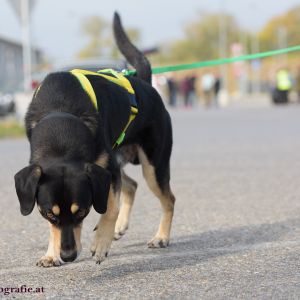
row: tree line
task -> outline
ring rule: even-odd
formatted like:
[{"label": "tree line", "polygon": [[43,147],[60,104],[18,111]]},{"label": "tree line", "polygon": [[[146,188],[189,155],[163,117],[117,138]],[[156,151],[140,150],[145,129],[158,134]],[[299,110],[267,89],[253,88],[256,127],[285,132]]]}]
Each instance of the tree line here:
[{"label": "tree line", "polygon": [[[223,55],[231,56],[230,46],[234,43],[239,43],[243,48],[243,54],[259,51],[265,51],[300,44],[300,5],[299,5],[278,16],[274,17],[266,23],[264,27],[258,32],[252,32],[241,27],[234,16],[229,14],[200,14],[185,26],[183,37],[170,43],[163,44],[158,46],[159,50],[157,54],[151,56],[151,60],[155,63],[161,64],[174,62],[179,63],[215,59],[220,57],[220,42]],[[110,24],[106,20],[99,16],[93,16],[82,20],[81,29],[83,35],[88,38],[88,43],[78,52],[78,57],[82,59],[94,57],[104,57],[118,58],[120,55],[115,45],[112,34]],[[141,32],[136,28],[125,28],[133,42],[139,45],[141,38]]]}]

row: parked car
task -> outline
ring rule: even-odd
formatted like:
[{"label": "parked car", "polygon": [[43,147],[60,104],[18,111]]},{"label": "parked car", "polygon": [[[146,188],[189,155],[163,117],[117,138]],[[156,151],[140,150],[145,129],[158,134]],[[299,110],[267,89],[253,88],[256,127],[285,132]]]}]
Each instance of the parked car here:
[{"label": "parked car", "polygon": [[44,79],[49,72],[43,71],[39,71],[41,72],[35,72],[32,74],[31,89],[34,90],[37,88]]},{"label": "parked car", "polygon": [[57,71],[68,71],[74,69],[82,69],[96,72],[98,70],[111,68],[117,71],[121,71],[124,69],[128,68],[128,64],[125,60],[107,59],[93,59],[89,60],[80,60],[74,61],[61,65],[57,66],[55,69]]},{"label": "parked car", "polygon": [[117,71],[121,71],[128,68],[128,64],[125,60],[107,59],[91,59],[89,60],[80,60],[72,61],[62,64],[57,65],[53,69],[48,72],[43,71],[41,72],[36,72],[32,74],[32,79],[31,86],[32,90],[35,90],[43,80],[49,72],[64,71],[69,71],[73,69],[82,69],[91,71],[95,72],[102,69],[113,69]]},{"label": "parked car", "polygon": [[15,112],[15,103],[14,98],[12,94],[0,94],[0,116],[6,116],[7,114]]}]

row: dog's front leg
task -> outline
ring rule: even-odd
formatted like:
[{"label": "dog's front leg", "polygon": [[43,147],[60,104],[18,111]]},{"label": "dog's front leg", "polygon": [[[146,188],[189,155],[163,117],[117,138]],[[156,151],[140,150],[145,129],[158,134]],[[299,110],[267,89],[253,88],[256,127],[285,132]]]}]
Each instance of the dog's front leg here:
[{"label": "dog's front leg", "polygon": [[50,233],[48,249],[45,255],[40,258],[37,263],[37,266],[46,267],[58,266],[61,265],[60,254],[61,237],[61,233],[60,229],[49,223],[50,227]]},{"label": "dog's front leg", "polygon": [[101,216],[101,217],[96,227],[96,231],[94,239],[91,248],[92,255],[96,257],[96,263],[99,264],[104,261],[107,256],[114,236],[114,232],[115,226],[119,211],[119,205],[120,191],[115,191],[111,185],[108,200],[107,210],[105,214]]}]

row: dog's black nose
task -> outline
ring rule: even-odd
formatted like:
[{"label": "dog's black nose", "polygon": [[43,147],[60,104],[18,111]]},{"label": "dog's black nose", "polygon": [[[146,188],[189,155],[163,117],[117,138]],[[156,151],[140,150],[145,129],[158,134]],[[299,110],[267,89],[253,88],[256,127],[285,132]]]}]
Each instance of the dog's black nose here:
[{"label": "dog's black nose", "polygon": [[75,260],[77,256],[77,251],[75,250],[62,250],[60,253],[60,255],[61,259],[65,262],[71,262]]}]

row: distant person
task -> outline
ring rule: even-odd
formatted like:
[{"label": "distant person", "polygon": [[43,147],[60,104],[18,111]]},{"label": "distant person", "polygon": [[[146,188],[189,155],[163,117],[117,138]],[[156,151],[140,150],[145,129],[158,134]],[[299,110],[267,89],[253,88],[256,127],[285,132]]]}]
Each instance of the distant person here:
[{"label": "distant person", "polygon": [[297,72],[295,78],[295,88],[297,93],[298,99],[297,97],[299,104],[300,102],[300,65],[297,70]]},{"label": "distant person", "polygon": [[215,91],[215,79],[214,75],[210,73],[207,73],[203,75],[201,79],[201,86],[204,97],[205,104],[207,107],[211,106]]},{"label": "distant person", "polygon": [[289,99],[289,93],[292,87],[292,82],[291,77],[289,72],[286,68],[282,68],[281,70],[280,68],[276,74],[276,85],[272,96],[274,104],[275,103],[288,103]]},{"label": "distant person", "polygon": [[165,92],[165,87],[167,83],[165,76],[161,75],[156,75],[152,77],[152,84],[153,86],[162,97],[164,99],[168,98]]},{"label": "distant person", "polygon": [[195,96],[195,80],[196,80],[195,76],[191,76],[189,77],[185,77],[181,82],[180,88],[184,101],[184,106],[187,108],[189,108],[193,106],[193,104]]},{"label": "distant person", "polygon": [[167,77],[167,82],[168,92],[169,100],[168,102],[171,107],[175,107],[177,103],[177,86],[176,82],[173,78],[169,77],[168,79]]},{"label": "distant person", "polygon": [[190,90],[189,95],[189,104],[192,106],[194,106],[196,101],[196,87],[195,85],[196,81],[196,77],[197,76],[193,75],[189,77]]},{"label": "distant person", "polygon": [[214,104],[217,108],[219,105],[219,94],[221,87],[221,79],[219,75],[217,75],[215,79],[214,86]]},{"label": "distant person", "polygon": [[183,99],[183,103],[185,107],[187,105],[188,91],[188,84],[186,76],[185,78],[183,78],[180,82],[180,93]]}]

